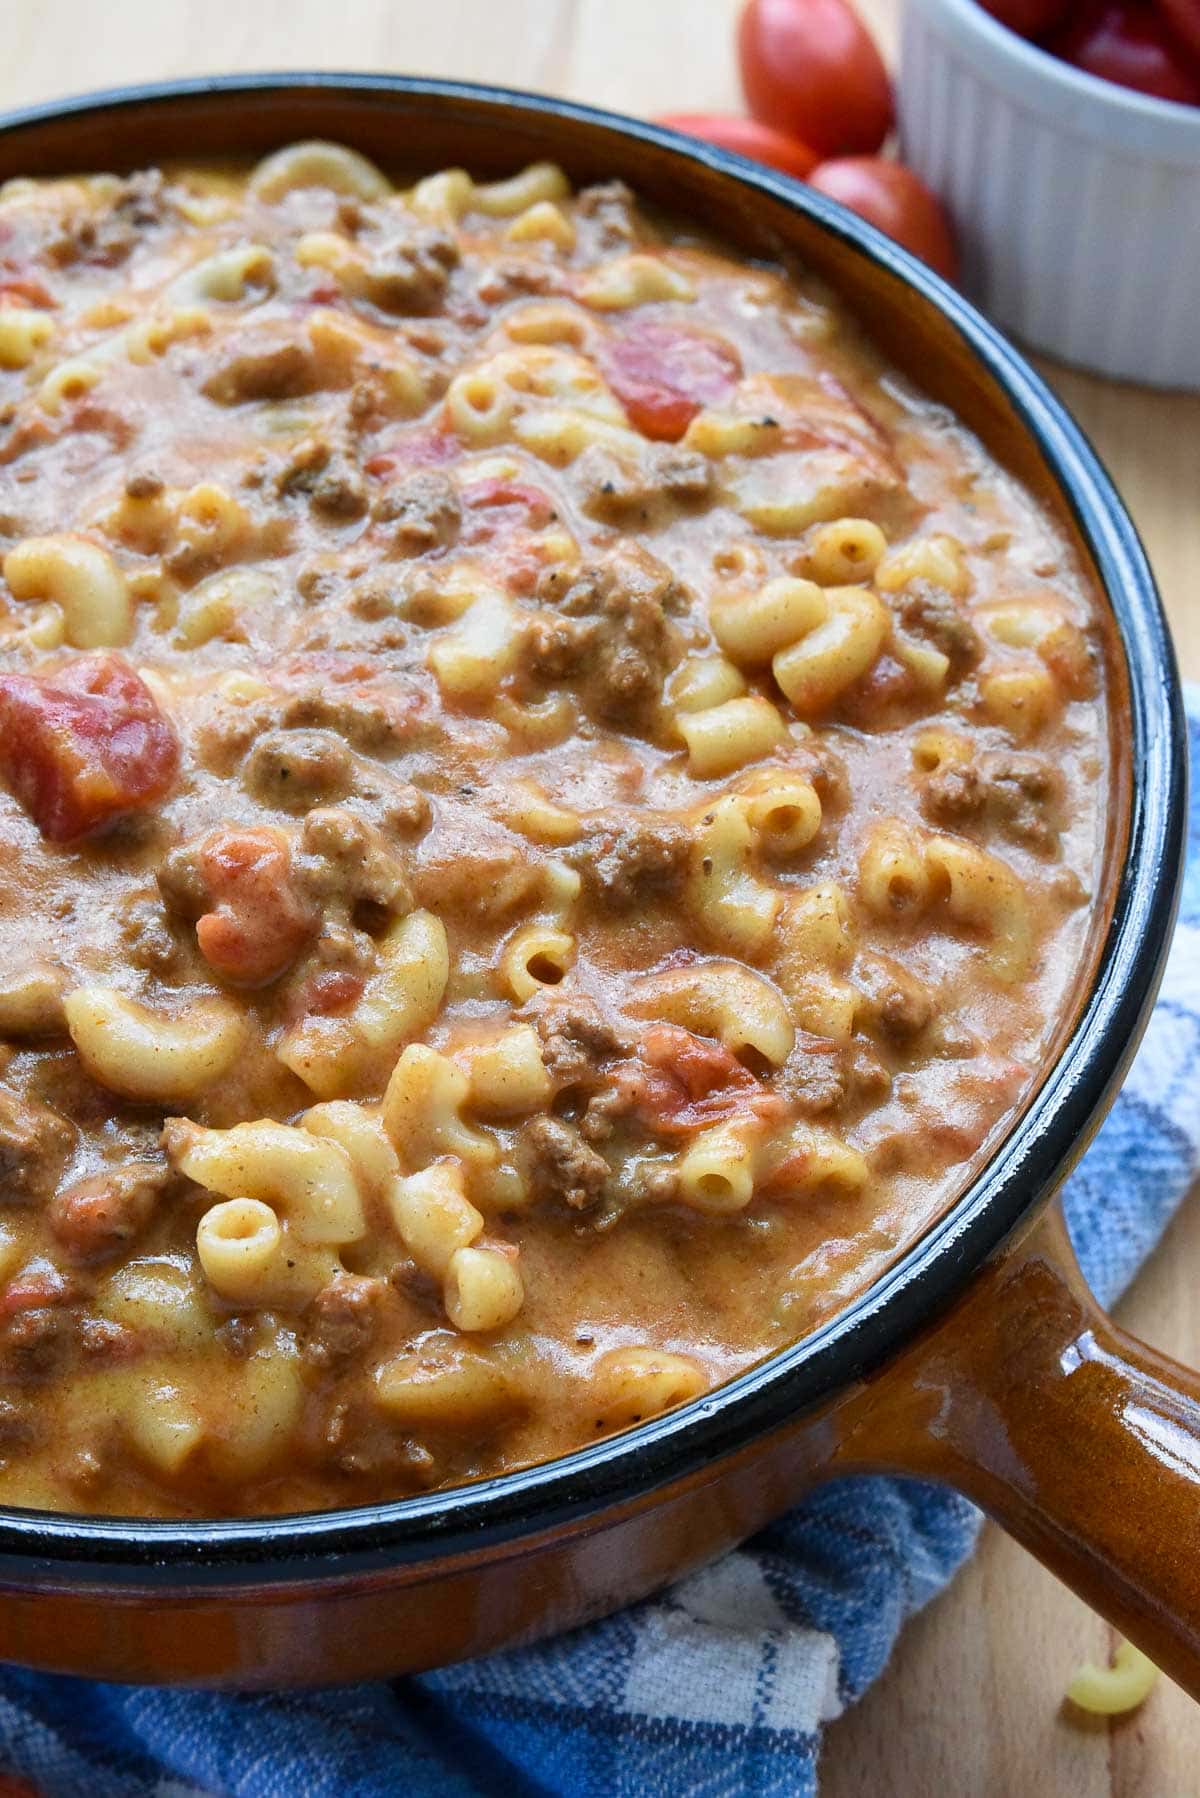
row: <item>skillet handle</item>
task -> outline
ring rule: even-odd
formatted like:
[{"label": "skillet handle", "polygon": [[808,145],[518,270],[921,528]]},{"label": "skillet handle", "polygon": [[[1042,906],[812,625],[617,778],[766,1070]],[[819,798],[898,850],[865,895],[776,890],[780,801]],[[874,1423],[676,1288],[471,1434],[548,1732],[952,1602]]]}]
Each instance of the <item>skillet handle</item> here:
[{"label": "skillet handle", "polygon": [[1082,1279],[1057,1201],[1009,1255],[992,1266],[948,1314],[865,1389],[835,1457],[835,1469],[903,1472],[947,1483],[973,1500],[1192,1695],[1200,1700],[1200,1376],[1127,1335],[1101,1309]]}]

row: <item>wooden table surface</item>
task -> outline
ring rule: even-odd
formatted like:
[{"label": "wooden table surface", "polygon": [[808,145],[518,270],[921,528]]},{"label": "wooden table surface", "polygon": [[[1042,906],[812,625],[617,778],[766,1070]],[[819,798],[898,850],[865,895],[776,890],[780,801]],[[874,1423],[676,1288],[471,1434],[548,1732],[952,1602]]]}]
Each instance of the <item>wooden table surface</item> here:
[{"label": "wooden table surface", "polygon": [[[124,0],[100,9],[90,0],[6,0],[6,54],[0,62],[0,108],[131,81],[223,70],[352,67],[453,75],[551,91],[633,112],[737,107],[731,28],[738,0],[336,0]],[[887,1674],[864,1702],[830,1729],[822,1778],[826,1798],[1009,1798],[1176,1798],[1200,1792],[1200,1710],[1164,1681],[1135,1719],[1085,1727],[1063,1717],[1059,1695],[1080,1657],[1106,1655],[1111,1632],[1018,1548],[989,1526],[980,1553],[947,1593],[910,1627]],[[1200,678],[1200,400],[1165,396],[1047,369],[1109,464],[1147,542],[1171,617],[1186,673]],[[1200,1361],[1200,1203],[1186,1205],[1121,1311],[1127,1325],[1185,1360]],[[861,8],[890,47],[900,0],[860,0]]]}]

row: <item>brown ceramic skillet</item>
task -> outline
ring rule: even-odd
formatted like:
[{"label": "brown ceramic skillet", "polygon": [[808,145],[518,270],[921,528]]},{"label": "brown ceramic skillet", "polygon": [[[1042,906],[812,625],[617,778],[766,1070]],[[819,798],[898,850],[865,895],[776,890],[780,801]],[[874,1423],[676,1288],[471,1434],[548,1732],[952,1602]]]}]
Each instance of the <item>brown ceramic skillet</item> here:
[{"label": "brown ceramic skillet", "polygon": [[0,1511],[0,1644],[11,1661],[113,1679],[264,1685],[392,1675],[525,1641],[616,1609],[749,1536],[822,1476],[883,1469],[945,1481],[978,1502],[1195,1694],[1200,1695],[1200,1378],[1131,1340],[1102,1314],[1075,1269],[1055,1195],[1113,1096],[1153,999],[1172,923],[1185,823],[1185,734],[1173,653],[1148,568],[1130,522],[1084,438],[1030,368],[960,297],[902,251],[822,197],[746,162],[645,125],[544,98],[403,78],[286,75],[183,83],[74,100],[0,121],[0,176],[139,166],[163,158],[262,153],[303,135],[343,139],[393,170],[464,164],[483,176],[552,156],[579,182],[623,176],[648,200],[695,219],[751,256],[795,255],[829,282],[893,361],[953,409],[1062,522],[1109,599],[1115,733],[1106,871],[1074,1013],[1064,1019],[1040,1086],[1001,1146],[956,1205],[863,1296],[818,1332],[710,1395],[647,1425],[538,1468],[396,1504],[283,1519],[165,1523]]}]

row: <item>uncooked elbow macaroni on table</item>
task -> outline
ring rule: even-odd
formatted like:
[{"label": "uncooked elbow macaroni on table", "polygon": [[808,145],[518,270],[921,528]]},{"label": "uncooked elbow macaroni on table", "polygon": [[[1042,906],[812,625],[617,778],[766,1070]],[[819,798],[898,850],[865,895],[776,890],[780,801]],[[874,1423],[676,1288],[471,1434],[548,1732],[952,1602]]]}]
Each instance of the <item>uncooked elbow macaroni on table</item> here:
[{"label": "uncooked elbow macaroni on table", "polygon": [[275,1513],[382,1500],[528,1465],[693,1400],[847,1305],[950,1204],[1028,1095],[1091,951],[1109,742],[1106,621],[1064,535],[962,428],[893,370],[803,270],[773,270],[645,211],[618,180],[575,188],[560,167],[386,172],[352,145],[286,145],[261,161],[11,183],[0,192],[0,1328],[0,1503],[163,1516]]}]

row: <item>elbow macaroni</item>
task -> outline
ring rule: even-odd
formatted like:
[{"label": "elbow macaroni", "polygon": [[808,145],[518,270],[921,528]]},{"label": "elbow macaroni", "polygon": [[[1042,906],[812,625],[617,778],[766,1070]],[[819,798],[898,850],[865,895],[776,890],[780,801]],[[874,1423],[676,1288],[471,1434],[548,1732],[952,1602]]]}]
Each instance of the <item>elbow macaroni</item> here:
[{"label": "elbow macaroni", "polygon": [[315,1016],[285,1032],[276,1051],[278,1058],[322,1098],[340,1097],[372,1070],[390,1063],[405,1042],[427,1028],[439,1011],[449,977],[449,950],[444,926],[431,912],[418,909],[393,924],[379,943],[377,967],[356,1004],[345,1017],[325,1018]]},{"label": "elbow macaroni", "polygon": [[335,193],[366,201],[382,200],[391,193],[391,185],[376,166],[363,156],[344,145],[318,140],[310,140],[287,146],[260,162],[250,177],[249,186],[256,198],[269,204],[280,202],[292,191],[309,187],[326,188]]},{"label": "elbow macaroni", "polygon": [[792,644],[779,650],[771,660],[775,678],[799,716],[807,717],[824,713],[852,683],[868,672],[881,652],[890,628],[889,614],[876,597],[863,587],[825,588],[823,595],[826,612],[825,619]]},{"label": "elbow macaroni", "polygon": [[586,306],[603,311],[622,311],[657,301],[691,302],[696,296],[695,286],[686,273],[661,257],[643,253],[633,253],[601,265],[578,285],[578,296]]},{"label": "elbow macaroni", "polygon": [[77,534],[58,535],[23,539],[3,557],[3,577],[16,600],[45,600],[54,603],[61,611],[68,641],[77,648],[90,649],[127,644],[133,629],[133,609],[126,580],[108,551]]},{"label": "elbow macaroni", "polygon": [[755,874],[750,856],[757,837],[748,815],[748,802],[734,794],[722,798],[701,818],[692,844],[687,889],[689,901],[698,919],[718,942],[749,955],[762,952],[771,936],[781,904],[781,894]]},{"label": "elbow macaroni", "polygon": [[451,1159],[433,1164],[411,1175],[396,1177],[389,1188],[388,1203],[395,1226],[418,1267],[439,1280],[445,1280],[456,1252],[474,1243],[484,1230],[484,1217],[465,1195],[462,1167]]},{"label": "elbow macaroni", "polygon": [[683,714],[677,720],[678,729],[687,744],[689,772],[701,779],[715,778],[743,767],[769,753],[786,739],[786,728],[776,708],[762,696],[754,695],[729,700]]},{"label": "elbow macaroni", "polygon": [[775,1067],[784,1063],[795,1041],[795,1032],[781,995],[767,978],[733,961],[709,961],[640,978],[629,1003],[632,1015],[664,1019],[716,1038],[736,1054],[749,1049]]},{"label": "elbow macaroni", "polygon": [[529,1025],[516,1025],[495,1036],[469,1045],[459,1058],[466,1063],[469,1082],[469,1099],[473,1108],[488,1115],[504,1117],[545,1109],[551,1096],[551,1087],[535,1032]]},{"label": "elbow macaroni", "polygon": [[987,939],[987,958],[996,976],[1007,983],[1018,980],[1027,972],[1032,952],[1032,934],[1027,891],[1019,876],[999,858],[966,841],[944,835],[923,839],[893,821],[877,827],[865,846],[860,863],[860,890],[867,907],[879,918],[922,912],[941,897],[953,922],[983,931]]},{"label": "elbow macaroni", "polygon": [[722,1214],[743,1211],[749,1204],[754,1194],[757,1144],[754,1138],[759,1132],[746,1125],[724,1123],[700,1132],[680,1159],[677,1175],[679,1201],[695,1211]]},{"label": "elbow macaroni", "polygon": [[467,1075],[451,1060],[425,1045],[412,1044],[403,1052],[388,1082],[383,1101],[383,1117],[386,1128],[405,1164],[420,1167],[436,1156],[452,1155],[467,1163],[487,1167],[495,1162],[499,1154],[494,1138],[471,1127],[460,1114],[468,1100],[470,1088]]},{"label": "elbow macaroni", "polygon": [[69,1034],[84,1065],[95,1080],[110,1090],[144,1102],[175,1105],[193,1100],[229,1071],[245,1046],[247,1030],[240,1011],[231,1002],[215,998],[196,1002],[183,1013],[168,1016],[107,987],[81,987],[67,993],[62,1004]]},{"label": "elbow macaroni", "polygon": [[360,1241],[368,1228],[361,1193],[350,1157],[339,1143],[293,1126],[262,1120],[238,1124],[226,1130],[209,1129],[178,1118],[168,1124],[166,1145],[173,1164],[196,1183],[229,1199],[254,1199],[280,1211],[299,1240],[314,1245],[341,1245]]}]

